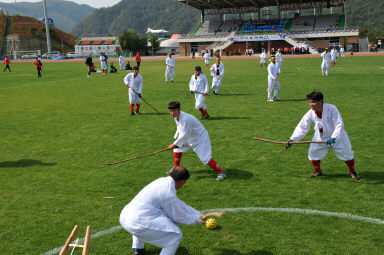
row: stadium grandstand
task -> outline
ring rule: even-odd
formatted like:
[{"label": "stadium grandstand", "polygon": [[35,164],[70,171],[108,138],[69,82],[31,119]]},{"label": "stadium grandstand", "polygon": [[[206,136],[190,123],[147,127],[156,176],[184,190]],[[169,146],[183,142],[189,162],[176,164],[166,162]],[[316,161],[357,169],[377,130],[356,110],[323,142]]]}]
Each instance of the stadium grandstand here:
[{"label": "stadium grandstand", "polygon": [[94,57],[99,56],[100,56],[101,52],[105,52],[107,56],[116,56],[118,52],[122,52],[119,41],[118,37],[81,37],[83,38],[79,38],[76,42],[75,51],[75,55],[79,57],[82,56],[86,56],[89,54],[93,55]]},{"label": "stadium grandstand", "polygon": [[176,0],[179,2],[193,7],[201,11],[201,23],[196,27],[191,29],[190,33],[182,35],[178,38],[180,55],[188,56],[195,52],[200,55],[203,50],[212,50],[217,54],[223,54],[231,55],[244,53],[248,49],[252,49],[256,53],[265,50],[272,53],[277,49],[283,49],[283,53],[318,53],[325,48],[344,46],[346,50],[357,50],[359,30],[357,27],[349,27],[346,22],[345,5],[346,0],[235,0],[231,1],[207,0]]}]

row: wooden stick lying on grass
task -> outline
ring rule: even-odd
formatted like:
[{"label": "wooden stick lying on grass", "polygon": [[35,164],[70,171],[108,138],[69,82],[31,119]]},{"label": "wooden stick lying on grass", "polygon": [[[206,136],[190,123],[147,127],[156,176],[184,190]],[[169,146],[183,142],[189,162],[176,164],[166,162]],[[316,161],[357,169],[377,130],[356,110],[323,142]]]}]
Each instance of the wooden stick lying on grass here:
[{"label": "wooden stick lying on grass", "polygon": [[142,155],[127,159],[111,163],[107,163],[103,164],[103,167],[105,167],[118,164],[129,161],[140,158],[149,156],[157,154],[164,151],[168,150],[168,146],[167,148],[162,149],[151,153]]},{"label": "wooden stick lying on grass", "polygon": [[[191,92],[193,93],[200,94],[204,95],[205,94],[200,92],[194,91]],[[181,90],[178,92],[190,92],[192,91],[186,90]],[[213,96],[209,94],[208,94],[205,96]]]}]

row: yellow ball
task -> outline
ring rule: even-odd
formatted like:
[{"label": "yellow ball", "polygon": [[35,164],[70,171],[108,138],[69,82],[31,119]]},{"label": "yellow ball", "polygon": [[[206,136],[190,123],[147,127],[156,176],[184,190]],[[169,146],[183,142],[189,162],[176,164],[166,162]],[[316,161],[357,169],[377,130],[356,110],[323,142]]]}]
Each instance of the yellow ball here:
[{"label": "yellow ball", "polygon": [[211,230],[216,229],[217,225],[217,223],[215,219],[211,218],[209,218],[208,220],[207,218],[206,225],[207,229]]}]

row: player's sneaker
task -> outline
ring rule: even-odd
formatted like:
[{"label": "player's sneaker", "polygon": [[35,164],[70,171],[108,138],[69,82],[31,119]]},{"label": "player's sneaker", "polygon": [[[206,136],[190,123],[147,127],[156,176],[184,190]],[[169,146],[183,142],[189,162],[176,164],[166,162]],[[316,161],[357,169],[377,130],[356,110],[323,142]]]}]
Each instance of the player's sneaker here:
[{"label": "player's sneaker", "polygon": [[170,81],[173,83],[174,83],[174,80]]},{"label": "player's sneaker", "polygon": [[200,119],[204,119],[206,115],[204,114],[202,114],[200,118]]},{"label": "player's sneaker", "polygon": [[360,178],[356,172],[354,170],[354,172],[350,174],[351,178],[355,180],[359,180]]},{"label": "player's sneaker", "polygon": [[219,172],[216,179],[218,181],[222,181],[223,180],[227,177],[225,172]]},{"label": "player's sneaker", "polygon": [[276,96],[274,96],[273,99],[273,101],[280,101],[280,99]]},{"label": "player's sneaker", "polygon": [[145,253],[144,254],[144,249],[142,249],[134,248],[133,251],[133,255],[144,255]]},{"label": "player's sneaker", "polygon": [[205,115],[205,119],[209,119],[210,117],[210,115]]},{"label": "player's sneaker", "polygon": [[322,171],[316,171],[316,170],[307,177],[312,178],[314,178],[322,175]]},{"label": "player's sneaker", "polygon": [[141,114],[141,112],[137,111],[136,110],[136,114]]},{"label": "player's sneaker", "polygon": [[268,98],[267,101],[269,102],[273,102],[273,99],[272,98]]},{"label": "player's sneaker", "polygon": [[136,114],[133,112],[131,112],[131,116],[134,116]]},{"label": "player's sneaker", "polygon": [[213,91],[214,96],[215,95],[217,95],[219,94],[215,91]]}]

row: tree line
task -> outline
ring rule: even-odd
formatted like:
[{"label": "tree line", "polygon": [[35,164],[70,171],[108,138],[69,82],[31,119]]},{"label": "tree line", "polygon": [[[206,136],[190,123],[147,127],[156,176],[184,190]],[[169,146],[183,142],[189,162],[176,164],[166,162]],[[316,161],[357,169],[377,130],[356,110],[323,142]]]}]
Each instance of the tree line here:
[{"label": "tree line", "polygon": [[123,30],[120,35],[119,38],[121,48],[122,47],[123,51],[138,52],[148,52],[148,50],[152,50],[153,54],[155,54],[160,48],[160,41],[159,43],[158,38],[155,34],[151,34],[148,36],[144,34],[143,35],[139,35],[135,30],[131,29],[129,30]]}]

